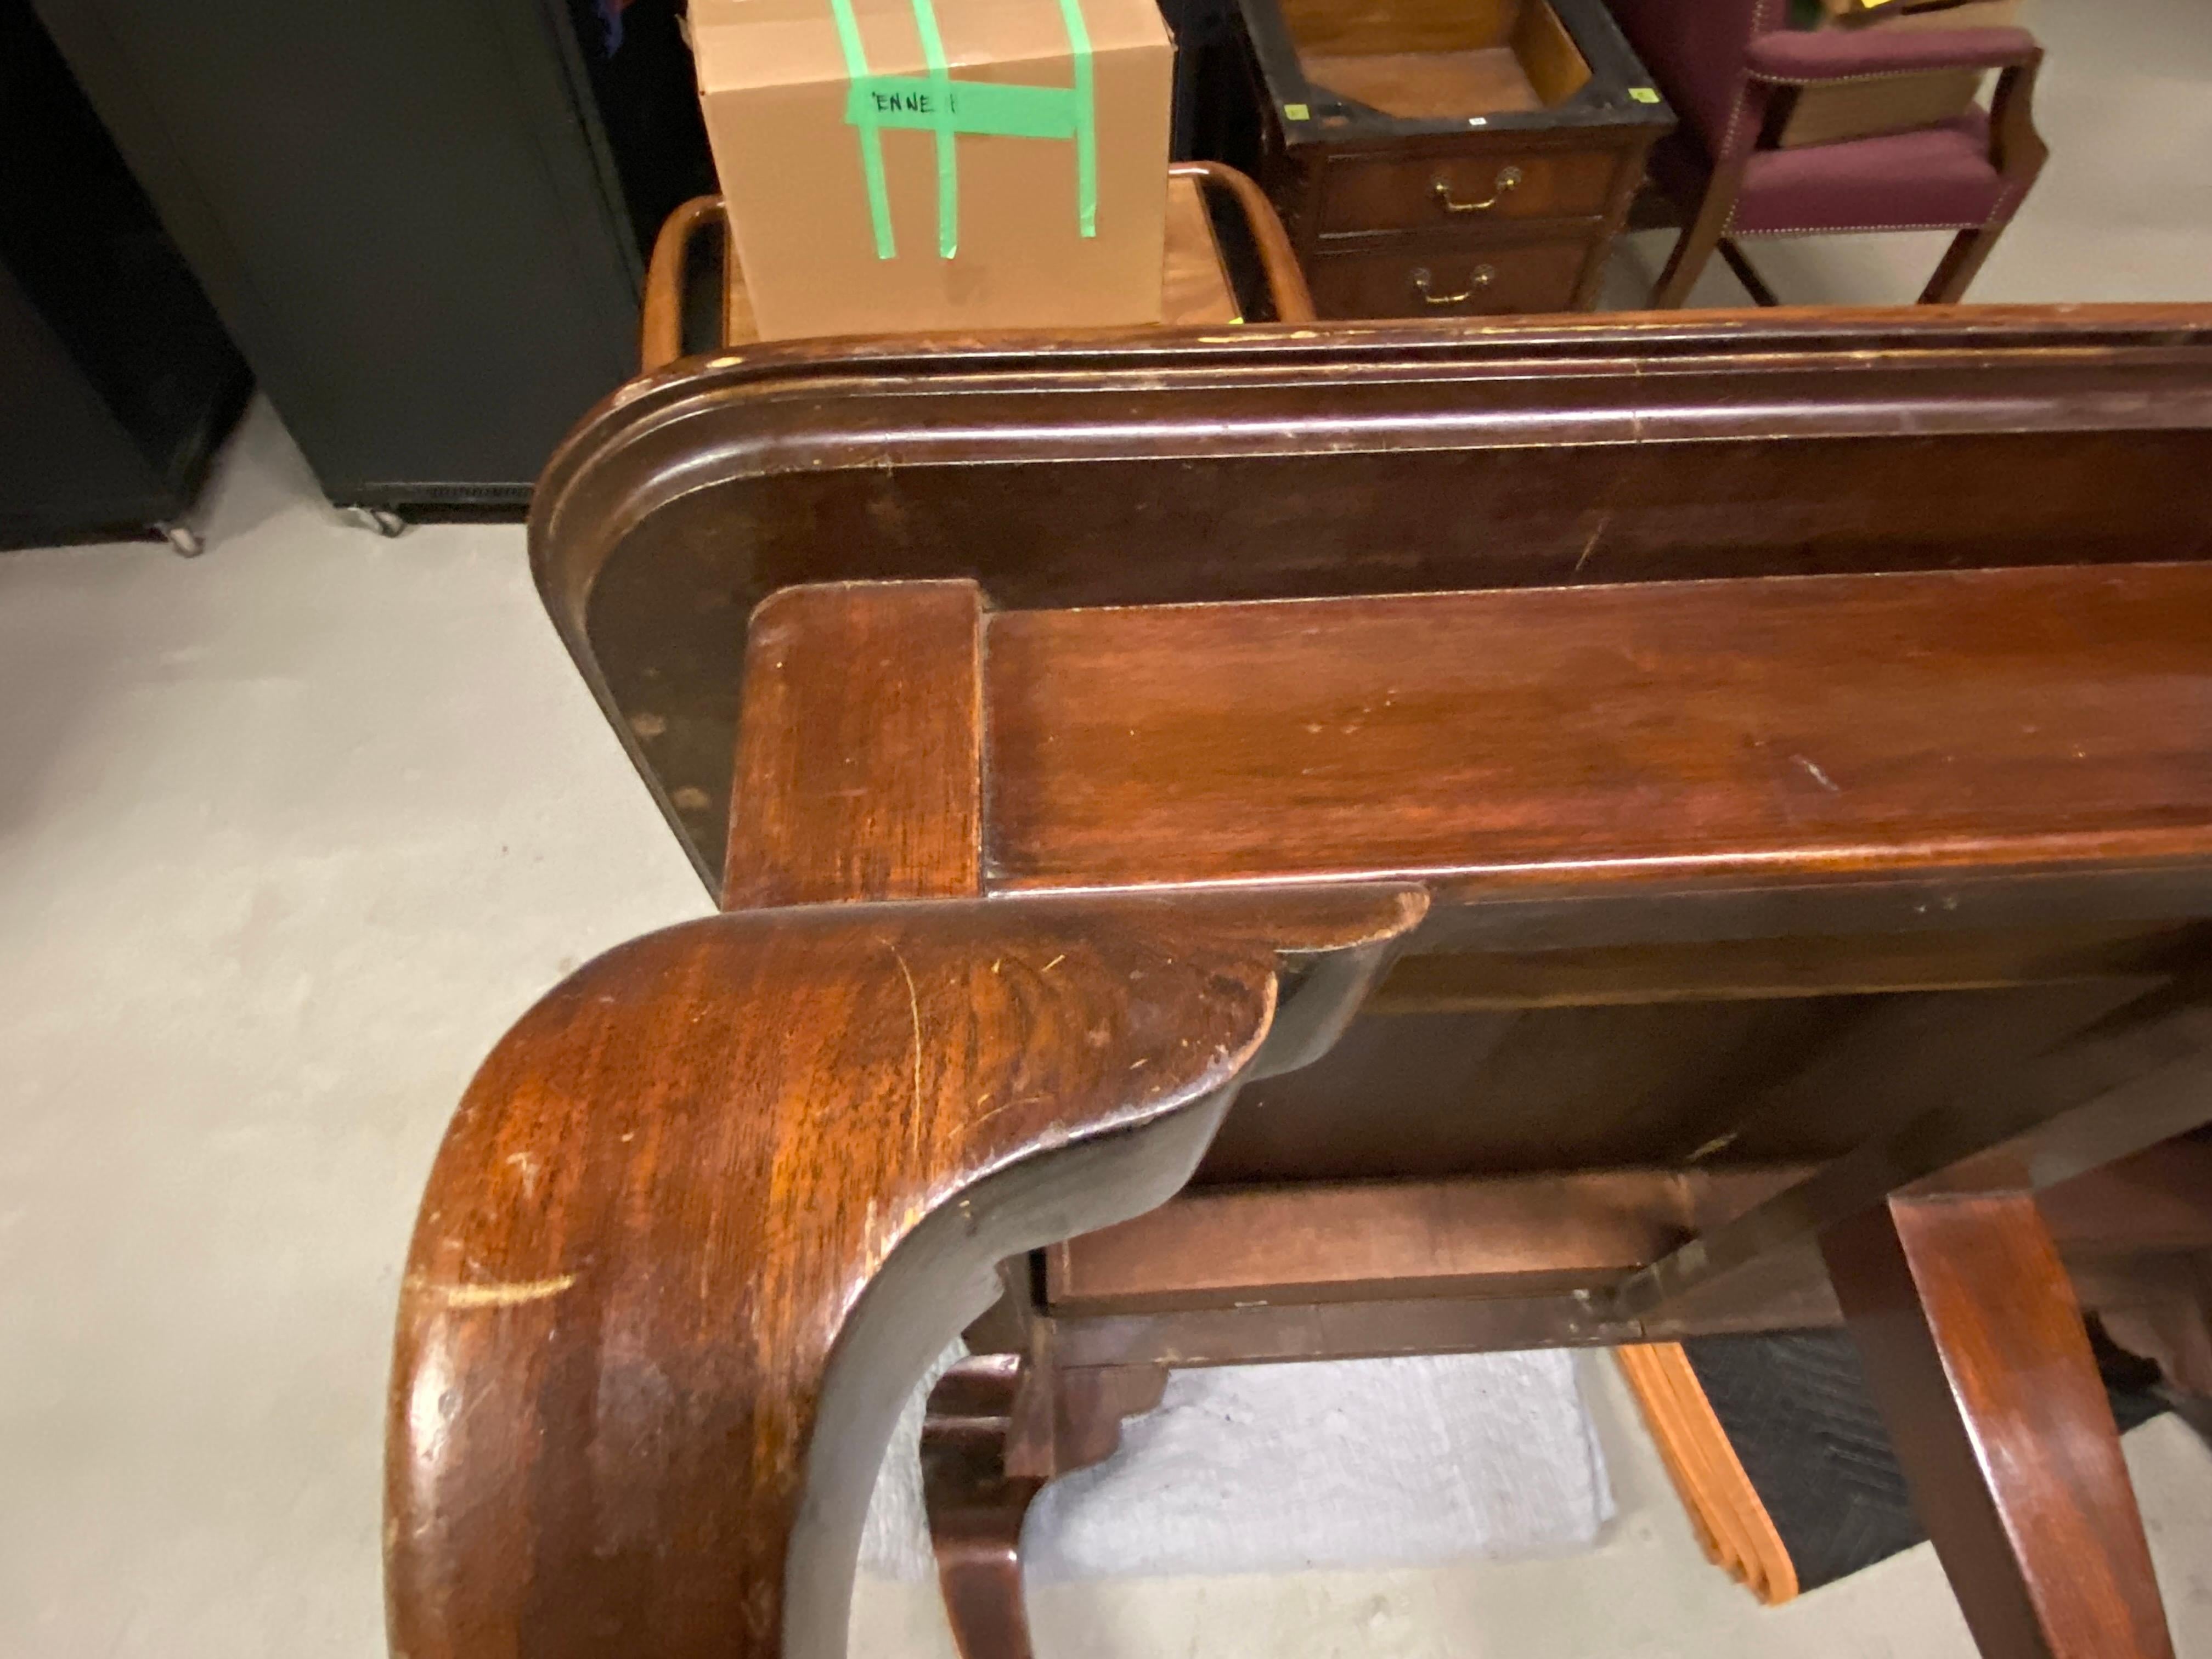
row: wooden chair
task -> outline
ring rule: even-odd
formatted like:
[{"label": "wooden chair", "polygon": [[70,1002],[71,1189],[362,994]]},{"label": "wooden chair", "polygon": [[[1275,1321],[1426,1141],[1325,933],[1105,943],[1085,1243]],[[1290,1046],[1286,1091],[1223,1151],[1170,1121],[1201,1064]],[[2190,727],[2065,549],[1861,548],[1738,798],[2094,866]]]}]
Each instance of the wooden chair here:
[{"label": "wooden chair", "polygon": [[[1784,26],[1788,0],[1607,0],[1618,20],[1681,118],[1681,126],[1652,151],[1652,177],[1688,218],[1651,300],[1658,308],[1681,305],[1716,248],[1761,306],[1777,301],[1736,243],[1738,237],[1941,229],[1956,234],[1920,302],[1957,303],[2024,200],[2048,154],[2033,123],[2030,99],[2042,52],[2031,35],[2012,27],[1888,33],[1793,30]],[[1990,108],[1919,130],[1787,149],[1772,148],[1771,137],[1800,89],[1948,70],[1999,70]]]},{"label": "wooden chair", "polygon": [[518,1024],[471,1085],[432,1176],[405,1279],[391,1414],[387,1567],[394,1649],[416,1658],[840,1652],[859,1523],[893,1417],[922,1367],[963,1326],[980,1351],[937,1389],[927,1464],[950,1607],[969,1653],[1019,1654],[1018,1515],[1044,1480],[1103,1452],[1168,1365],[1645,1340],[1847,1320],[1972,1630],[1990,1655],[2166,1655],[2171,1644],[2080,1304],[2197,1322],[2203,1231],[2142,1235],[2127,1165],[2046,1216],[2035,1196],[2204,1123],[2212,1005],[2212,315],[2177,311],[1504,329],[1253,332],[1249,339],[799,348],[636,386],[580,428],[545,477],[532,550],[556,620],[728,911],[645,938],[587,964]]}]

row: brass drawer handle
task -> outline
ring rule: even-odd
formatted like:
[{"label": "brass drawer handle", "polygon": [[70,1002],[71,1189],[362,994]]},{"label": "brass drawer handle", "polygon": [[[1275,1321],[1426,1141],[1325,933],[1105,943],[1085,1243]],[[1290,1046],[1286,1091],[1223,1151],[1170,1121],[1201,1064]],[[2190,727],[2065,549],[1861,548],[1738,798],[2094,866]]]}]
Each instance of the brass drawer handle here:
[{"label": "brass drawer handle", "polygon": [[1495,278],[1495,268],[1488,264],[1475,266],[1470,274],[1468,288],[1455,294],[1437,294],[1431,290],[1432,275],[1427,268],[1417,268],[1413,273],[1413,283],[1417,292],[1425,303],[1433,307],[1456,305],[1473,298],[1478,291],[1490,285]]},{"label": "brass drawer handle", "polygon": [[1449,180],[1440,178],[1433,183],[1433,193],[1442,210],[1448,214],[1461,215],[1485,211],[1493,207],[1520,186],[1523,179],[1522,170],[1516,166],[1506,166],[1497,174],[1492,195],[1480,202],[1460,202],[1453,199]]}]

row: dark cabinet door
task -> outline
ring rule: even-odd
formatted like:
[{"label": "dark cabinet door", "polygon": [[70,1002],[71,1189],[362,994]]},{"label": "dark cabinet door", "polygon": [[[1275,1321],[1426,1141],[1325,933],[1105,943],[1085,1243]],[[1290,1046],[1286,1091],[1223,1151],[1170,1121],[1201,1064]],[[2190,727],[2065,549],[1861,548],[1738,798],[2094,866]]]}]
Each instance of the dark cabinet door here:
[{"label": "dark cabinet door", "polygon": [[166,520],[179,507],[39,310],[30,295],[0,267],[0,548],[70,539],[103,530],[125,530]]},{"label": "dark cabinet door", "polygon": [[520,502],[558,437],[633,369],[639,260],[564,7],[555,0],[378,0],[373,4],[301,3],[301,0],[36,0],[37,8],[328,493],[339,502],[386,506]]},{"label": "dark cabinet door", "polygon": [[0,547],[136,532],[184,520],[214,452],[244,402],[249,384],[241,359],[26,0],[0,0]]}]

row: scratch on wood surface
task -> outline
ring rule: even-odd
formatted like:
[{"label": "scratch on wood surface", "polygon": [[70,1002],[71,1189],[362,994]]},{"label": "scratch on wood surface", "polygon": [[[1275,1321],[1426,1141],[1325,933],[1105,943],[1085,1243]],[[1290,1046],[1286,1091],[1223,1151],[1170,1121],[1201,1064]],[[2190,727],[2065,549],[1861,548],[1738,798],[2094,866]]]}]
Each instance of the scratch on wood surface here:
[{"label": "scratch on wood surface", "polygon": [[911,1025],[912,1070],[911,1144],[918,1158],[921,1151],[922,1134],[922,1036],[916,984],[901,951],[894,945],[890,947],[903,979],[908,998]]},{"label": "scratch on wood surface", "polygon": [[1726,1149],[1737,1139],[1740,1130],[1731,1129],[1710,1139],[1689,1153],[1684,1162],[1692,1164],[1698,1164]]},{"label": "scratch on wood surface", "polygon": [[1610,521],[1613,513],[1609,508],[1601,514],[1586,542],[1574,566],[1574,572],[1579,573],[1597,546]]},{"label": "scratch on wood surface", "polygon": [[[1049,1097],[1047,1094],[1039,1093],[1010,1099],[975,1117],[968,1127],[972,1130],[1008,1111],[1046,1100]],[[988,1103],[992,1097],[988,1094],[975,1103],[979,1107]]]},{"label": "scratch on wood surface", "polygon": [[545,1299],[562,1293],[576,1282],[578,1274],[569,1273],[533,1280],[441,1285],[416,1280],[415,1288],[432,1296],[449,1308],[465,1309],[512,1306]]},{"label": "scratch on wood surface", "polygon": [[1808,757],[1802,755],[1792,755],[1791,759],[1808,774],[1821,787],[1832,793],[1841,793],[1840,788],[1822,769]]}]

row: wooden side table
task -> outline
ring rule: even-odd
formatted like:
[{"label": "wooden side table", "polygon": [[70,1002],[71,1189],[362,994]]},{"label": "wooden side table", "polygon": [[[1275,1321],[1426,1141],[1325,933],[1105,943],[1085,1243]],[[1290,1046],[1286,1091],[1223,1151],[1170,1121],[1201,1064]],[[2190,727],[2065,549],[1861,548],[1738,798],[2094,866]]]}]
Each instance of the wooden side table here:
[{"label": "wooden side table", "polygon": [[1328,0],[1239,0],[1250,86],[1217,85],[1216,96],[1249,100],[1260,132],[1259,175],[1289,227],[1323,317],[1348,319],[1538,313],[1589,309],[1595,303],[1607,252],[1643,178],[1646,152],[1674,121],[1601,0],[1486,0],[1456,6],[1406,0],[1352,7]]},{"label": "wooden side table", "polygon": [[[1174,162],[1170,167],[1163,263],[1163,328],[1197,328],[1239,325],[1245,317],[1206,204],[1209,191],[1227,200],[1241,220],[1258,264],[1267,307],[1278,321],[1303,322],[1315,319],[1311,297],[1279,217],[1250,178],[1218,161]],[[734,346],[758,343],[758,331],[720,197],[695,198],[679,207],[661,227],[649,262],[641,321],[641,365],[648,373],[683,356],[687,264],[696,239],[711,228],[721,243],[720,310],[715,344]]]},{"label": "wooden side table", "polygon": [[[522,1018],[471,1085],[431,1177],[404,1283],[391,1414],[387,1565],[394,1648],[416,1659],[515,1654],[838,1655],[859,1528],[890,1425],[915,1376],[963,1325],[981,1352],[940,1390],[932,1478],[957,1626],[974,1656],[1022,1651],[1013,1542],[1026,1497],[1103,1444],[1158,1366],[1646,1340],[1840,1319],[1850,1324],[1970,1626],[1990,1655],[2170,1654],[2155,1580],[2080,1311],[2154,1281],[2067,1273],[2068,1234],[2033,1195],[2205,1122],[2212,1030],[2212,314],[2173,309],[1979,318],[1726,319],[1576,331],[1252,331],[1250,337],[792,347],[639,383],[585,424],[546,477],[532,527],[536,569],[581,667],[695,844],[711,822],[725,915],[647,936],[587,964]],[[2202,1206],[2149,1239],[2124,1186],[2086,1242],[2151,1247],[2202,1273]],[[1423,563],[1376,523],[1378,502],[1449,500]],[[805,556],[826,580],[735,605],[727,581]],[[688,814],[721,720],[724,811]]]}]

